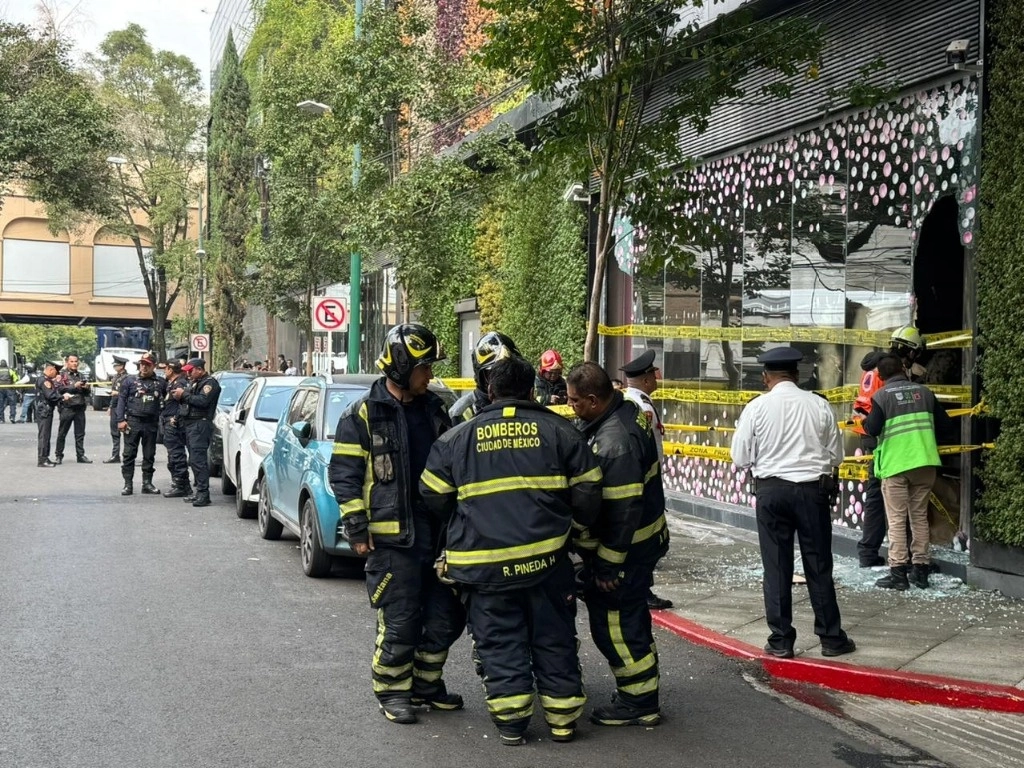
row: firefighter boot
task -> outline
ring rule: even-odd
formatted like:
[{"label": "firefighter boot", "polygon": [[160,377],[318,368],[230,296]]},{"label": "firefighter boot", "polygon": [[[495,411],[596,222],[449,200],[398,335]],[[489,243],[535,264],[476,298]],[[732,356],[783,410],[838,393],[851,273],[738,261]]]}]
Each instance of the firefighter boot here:
[{"label": "firefighter boot", "polygon": [[379,701],[381,713],[389,720],[401,724],[412,724],[417,722],[417,717],[412,708],[412,705],[409,699],[401,698],[393,698]]}]

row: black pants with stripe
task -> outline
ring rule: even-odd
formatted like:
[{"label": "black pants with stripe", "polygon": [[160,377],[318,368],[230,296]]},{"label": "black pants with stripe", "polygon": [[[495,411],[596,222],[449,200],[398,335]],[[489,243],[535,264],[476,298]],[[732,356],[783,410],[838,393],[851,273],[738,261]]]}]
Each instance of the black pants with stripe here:
[{"label": "black pants with stripe", "polygon": [[567,556],[563,556],[541,583],[525,588],[494,592],[465,587],[465,599],[476,652],[482,670],[488,708],[493,722],[504,732],[520,734],[526,730],[533,712],[535,686],[547,722],[553,733],[571,731],[586,702],[577,650],[575,585],[573,567]]},{"label": "black pants with stripe", "polygon": [[657,711],[659,707],[659,665],[647,596],[653,577],[654,563],[627,563],[623,567],[624,577],[617,588],[609,592],[602,592],[592,583],[587,589],[585,597],[589,614],[591,633],[595,644],[610,664],[616,683],[616,696],[621,702],[638,710]]},{"label": "black pants with stripe", "polygon": [[180,424],[172,425],[169,419],[163,419],[163,431],[164,445],[167,452],[167,468],[174,484],[182,488],[190,487],[188,468],[188,457],[186,451],[187,438],[185,428]]},{"label": "black pants with stripe", "polygon": [[379,547],[369,553],[365,568],[367,589],[372,607],[378,608],[378,629],[372,666],[373,691],[379,700],[419,698],[432,699],[447,694],[442,673],[449,649],[465,628],[465,612],[453,588],[439,582],[434,571],[432,555],[419,550]]}]

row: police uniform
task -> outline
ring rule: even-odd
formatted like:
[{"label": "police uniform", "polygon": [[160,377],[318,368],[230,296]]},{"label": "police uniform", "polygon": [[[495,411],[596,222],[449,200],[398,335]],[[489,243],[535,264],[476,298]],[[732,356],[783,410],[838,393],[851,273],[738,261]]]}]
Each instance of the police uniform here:
[{"label": "police uniform", "polygon": [[[653,436],[657,445],[659,456],[664,457],[663,445],[665,430],[661,417],[649,394],[637,387],[627,386],[623,391],[624,396],[635,403],[648,418],[651,423]],[[656,354],[655,350],[649,350],[620,368],[627,378],[636,378],[659,370],[654,364]]]},{"label": "police uniform", "polygon": [[128,375],[120,384],[116,412],[117,423],[126,423],[122,469],[122,474],[125,483],[122,495],[132,495],[136,456],[141,445],[142,455],[142,494],[160,494],[153,484],[156,444],[160,415],[166,393],[166,382],[155,375],[153,358],[145,356],[139,360],[140,370],[147,363],[151,375]]},{"label": "police uniform", "polygon": [[182,368],[183,372],[188,373],[197,368],[203,370],[203,375],[197,379],[193,379],[184,390],[179,402],[179,416],[184,422],[189,460],[194,482],[194,493],[190,496],[186,496],[182,499],[198,507],[207,506],[211,503],[209,493],[209,477],[208,452],[212,431],[212,424],[220,394],[220,384],[205,371],[205,361],[199,358],[193,358]]},{"label": "police uniform", "polygon": [[[615,390],[607,409],[595,419],[583,424],[583,433],[597,457],[603,473],[603,507],[599,521],[591,528],[580,533],[576,545],[594,579],[587,579],[585,592],[593,640],[611,666],[617,686],[613,703],[596,709],[591,720],[602,725],[654,725],[660,722],[659,667],[647,598],[655,564],[667,552],[669,540],[659,457],[648,420],[633,403]],[[595,580],[619,582],[617,587],[607,592],[600,590]]]},{"label": "police uniform", "polygon": [[52,431],[53,413],[61,399],[55,383],[55,378],[49,378],[44,374],[35,381],[35,415],[38,430],[37,449],[37,464],[41,467],[56,466],[49,458]]},{"label": "police uniform", "polygon": [[104,460],[104,464],[121,463],[121,446],[122,434],[118,427],[117,404],[120,384],[129,376],[124,369],[128,359],[118,356],[113,356],[113,365],[119,369],[111,379],[110,394],[109,418],[110,434],[112,442],[112,452],[110,458]]},{"label": "police uniform", "polygon": [[167,464],[172,482],[171,488],[164,495],[171,498],[191,496],[192,492],[190,485],[188,470],[188,457],[186,451],[187,437],[183,420],[180,414],[181,405],[173,396],[173,391],[186,389],[187,379],[179,363],[168,365],[168,372],[175,374],[167,383],[167,395],[163,411],[161,415],[164,445],[167,452]]},{"label": "police uniform", "polygon": [[[77,459],[78,463],[92,463],[85,454],[84,440],[85,436],[87,399],[90,389],[86,377],[77,371],[63,371],[56,380],[57,390],[62,396],[59,406],[59,421],[55,452],[56,463],[62,463],[66,439],[69,431],[74,427],[74,436]],[[69,394],[71,398],[63,399],[63,394]]]},{"label": "police uniform", "polygon": [[599,514],[601,470],[581,435],[566,420],[534,402],[503,400],[481,409],[473,420],[446,433],[434,444],[419,486],[425,502],[448,521],[445,554],[447,577],[465,587],[464,597],[482,670],[489,712],[504,739],[518,740],[531,720],[535,687],[554,739],[571,740],[585,701],[577,651],[574,571],[568,555],[571,530],[592,525]]},{"label": "police uniform", "polygon": [[[798,538],[811,605],[815,614],[814,630],[820,641],[823,655],[836,656],[853,651],[856,647],[843,630],[833,579],[831,503],[835,485],[833,471],[843,459],[843,445],[834,414],[827,401],[812,392],[799,389],[795,380],[779,380],[767,392],[744,406],[730,447],[734,464],[751,472],[755,489],[758,533],[764,570],[763,589],[766,617],[770,633],[765,652],[783,658],[793,657],[796,631],[792,624],[792,582],[794,562],[794,535]],[[789,346],[769,350],[758,358],[768,373],[795,372],[803,354]]]}]

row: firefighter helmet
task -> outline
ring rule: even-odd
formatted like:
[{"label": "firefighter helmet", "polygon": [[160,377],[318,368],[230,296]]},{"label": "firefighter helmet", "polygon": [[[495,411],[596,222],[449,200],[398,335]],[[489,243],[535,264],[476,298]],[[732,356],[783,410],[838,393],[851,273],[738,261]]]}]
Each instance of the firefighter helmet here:
[{"label": "firefighter helmet", "polygon": [[493,331],[482,336],[475,347],[472,362],[475,382],[478,388],[483,391],[487,391],[488,381],[488,372],[498,361],[511,357],[521,357],[521,354],[511,338],[501,332]]},{"label": "firefighter helmet", "polygon": [[402,389],[407,389],[413,369],[421,365],[431,365],[446,358],[435,335],[423,325],[412,323],[393,326],[387,333],[381,353],[376,362],[377,367],[391,380]]},{"label": "firefighter helmet", "polygon": [[555,369],[562,369],[563,365],[561,356],[555,349],[549,349],[544,352],[541,357],[539,371],[544,372]]},{"label": "firefighter helmet", "polygon": [[904,325],[893,332],[890,338],[891,346],[896,350],[921,351],[924,347],[924,340],[917,328],[912,325]]}]

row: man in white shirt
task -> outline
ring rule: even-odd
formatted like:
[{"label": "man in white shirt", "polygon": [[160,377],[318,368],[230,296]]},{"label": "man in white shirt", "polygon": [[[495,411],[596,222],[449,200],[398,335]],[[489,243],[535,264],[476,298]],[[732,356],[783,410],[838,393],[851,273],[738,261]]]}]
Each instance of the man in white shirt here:
[{"label": "man in white shirt", "polygon": [[822,656],[833,657],[856,651],[856,644],[843,632],[833,579],[831,504],[836,484],[832,471],[843,461],[842,441],[832,409],[822,397],[797,388],[800,351],[787,346],[770,350],[757,359],[765,366],[762,376],[768,392],[750,402],[742,412],[730,447],[734,464],[750,471],[755,490],[758,533],[764,571],[763,590],[767,623],[771,632],[764,651],[779,658],[793,658],[796,631],[792,624],[792,582],[794,562],[794,534],[798,537],[807,586],[815,617],[814,632],[820,639]]}]

